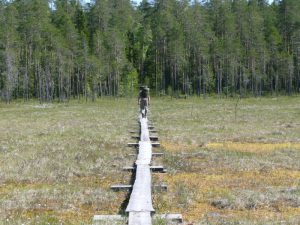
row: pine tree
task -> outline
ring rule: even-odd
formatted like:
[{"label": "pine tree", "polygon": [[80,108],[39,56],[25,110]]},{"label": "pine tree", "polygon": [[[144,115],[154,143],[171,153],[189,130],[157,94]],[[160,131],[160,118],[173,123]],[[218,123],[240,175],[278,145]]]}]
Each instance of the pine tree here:
[{"label": "pine tree", "polygon": [[19,50],[19,36],[17,32],[18,21],[16,19],[15,15],[17,14],[17,10],[13,4],[8,4],[5,8],[3,2],[0,7],[1,13],[0,20],[2,25],[0,29],[0,58],[3,63],[1,66],[2,70],[0,70],[0,86],[2,90],[1,93],[2,97],[6,102],[10,102],[13,96],[18,98],[19,73],[18,69],[19,65],[18,48]]},{"label": "pine tree", "polygon": [[149,85],[158,95],[167,93],[174,96],[194,94],[218,93],[220,95],[233,96],[237,93],[244,97],[248,94],[258,96],[266,93],[289,94],[300,91],[300,21],[298,0],[278,0],[270,5],[267,0],[212,0],[208,1],[168,0],[143,1],[138,7],[133,6],[129,0],[95,0],[84,6],[77,0],[52,0],[2,1],[0,3],[0,96],[6,101],[23,96],[25,100],[37,97],[41,102],[55,100],[64,101],[74,97],[94,100],[99,96],[107,95],[120,96],[132,95],[139,82]]}]

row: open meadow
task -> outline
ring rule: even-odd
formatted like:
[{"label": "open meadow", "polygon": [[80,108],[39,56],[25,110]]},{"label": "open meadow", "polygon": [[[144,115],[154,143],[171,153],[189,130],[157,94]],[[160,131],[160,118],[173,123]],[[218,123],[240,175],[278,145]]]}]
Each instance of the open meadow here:
[{"label": "open meadow", "polygon": [[[154,164],[163,164],[168,170],[168,174],[153,174],[153,184],[167,183],[168,192],[155,191],[153,195],[154,207],[157,213],[182,213],[185,221],[194,224],[300,224],[300,97],[232,99],[201,98],[175,99],[165,98],[152,98],[150,120],[157,129],[164,157],[154,159]],[[93,214],[116,214],[124,212],[124,203],[128,193],[111,191],[109,187],[113,184],[129,184],[131,177],[130,173],[122,171],[122,167],[133,164],[134,157],[129,155],[135,151],[131,148],[126,147],[126,143],[133,141],[128,131],[138,128],[137,118],[138,114],[137,100],[129,98],[103,98],[93,102],[79,102],[74,100],[68,103],[40,105],[35,101],[8,104],[0,103],[0,224],[91,224]],[[156,224],[165,224],[161,221]]]}]

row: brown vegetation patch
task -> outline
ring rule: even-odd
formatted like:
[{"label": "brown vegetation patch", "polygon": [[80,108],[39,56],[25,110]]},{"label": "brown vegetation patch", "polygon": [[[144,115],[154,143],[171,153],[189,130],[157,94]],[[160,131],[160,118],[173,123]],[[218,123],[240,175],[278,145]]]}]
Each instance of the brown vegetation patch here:
[{"label": "brown vegetation patch", "polygon": [[191,143],[187,144],[183,142],[164,141],[161,141],[161,147],[165,149],[165,151],[174,153],[179,152],[187,152],[192,151],[198,148],[200,146],[194,143]]},{"label": "brown vegetation patch", "polygon": [[205,146],[209,149],[220,149],[230,151],[236,151],[250,153],[267,153],[272,152],[278,150],[284,150],[293,149],[300,150],[300,143],[287,142],[285,143],[252,143],[232,142],[223,142],[221,143],[209,143]]},{"label": "brown vegetation patch", "polygon": [[[269,172],[259,171],[252,171],[236,172],[224,169],[223,173],[210,174],[194,173],[190,173],[186,172],[166,175],[164,179],[169,185],[168,197],[164,200],[165,202],[169,199],[177,203],[172,205],[165,203],[161,207],[161,211],[164,207],[176,212],[181,211],[188,221],[196,221],[205,217],[210,213],[215,212],[222,217],[231,218],[245,218],[250,216],[257,219],[262,215],[266,218],[276,216],[288,217],[291,215],[296,215],[298,208],[298,203],[291,199],[290,195],[281,195],[276,192],[273,196],[267,187],[278,188],[285,186],[292,187],[299,184],[300,180],[300,171],[293,171],[282,169],[275,169]],[[252,189],[252,191],[248,193],[242,190]]]}]

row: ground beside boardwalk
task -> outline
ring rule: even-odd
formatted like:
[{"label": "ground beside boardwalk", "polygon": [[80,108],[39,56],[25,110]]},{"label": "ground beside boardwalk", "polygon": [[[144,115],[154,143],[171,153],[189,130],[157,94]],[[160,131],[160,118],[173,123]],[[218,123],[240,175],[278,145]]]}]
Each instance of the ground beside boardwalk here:
[{"label": "ground beside boardwalk", "polygon": [[[238,221],[242,224],[272,224],[277,223],[300,224],[300,97],[281,98],[222,99],[212,98],[205,99],[193,98],[176,100],[171,98],[151,99],[151,118],[157,130],[165,157],[161,159],[155,159],[155,164],[163,164],[168,170],[168,174],[153,174],[153,183],[167,183],[169,187],[168,192],[153,192],[154,207],[158,213],[182,213],[186,221],[196,224],[232,224]],[[131,141],[128,130],[137,129],[137,99],[122,99],[104,98],[92,103],[73,101],[69,103],[40,105],[35,102],[4,104],[0,103],[0,221],[9,224],[61,224],[89,224],[94,214],[116,214],[124,210],[120,207],[127,195],[123,192],[112,192],[109,188],[110,184],[129,183],[130,173],[121,172],[121,168],[133,162],[132,156],[127,156],[134,151],[126,147],[126,143]]]}]

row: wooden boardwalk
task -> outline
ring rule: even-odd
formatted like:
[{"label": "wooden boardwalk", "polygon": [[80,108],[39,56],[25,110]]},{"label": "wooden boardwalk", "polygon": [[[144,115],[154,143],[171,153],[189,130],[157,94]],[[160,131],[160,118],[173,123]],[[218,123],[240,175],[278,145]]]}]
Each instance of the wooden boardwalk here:
[{"label": "wooden boardwalk", "polygon": [[138,152],[137,159],[135,163],[136,167],[136,176],[132,191],[126,211],[129,215],[128,225],[151,225],[152,223],[151,213],[155,211],[154,210],[152,204],[151,175],[151,171],[150,166],[152,158],[152,145],[150,139],[149,131],[148,126],[148,118],[140,118],[140,129],[141,127],[140,139],[138,147]]},{"label": "wooden boardwalk", "polygon": [[[140,130],[139,135],[132,136],[132,138],[139,139],[139,142],[129,143],[126,146],[138,148],[137,154],[128,154],[131,156],[136,156],[135,166],[127,166],[123,167],[123,170],[130,171],[135,171],[135,180],[133,184],[127,184],[112,185],[111,189],[116,191],[127,190],[125,191],[132,190],[126,210],[129,215],[128,221],[123,215],[95,215],[93,221],[95,225],[104,222],[104,224],[122,224],[126,223],[129,225],[152,225],[152,215],[154,220],[159,219],[166,220],[180,225],[183,222],[181,214],[168,214],[154,215],[154,209],[152,203],[152,189],[156,190],[165,191],[167,190],[167,185],[152,185],[151,172],[160,172],[165,173],[166,171],[163,166],[151,166],[152,156],[162,156],[164,153],[152,152],[152,148],[161,146],[159,145],[158,136],[149,135],[153,132],[153,125],[149,125],[147,118],[142,118],[140,114],[139,118]],[[136,131],[130,131],[130,133],[136,134]],[[155,141],[157,142],[150,142]]]}]

